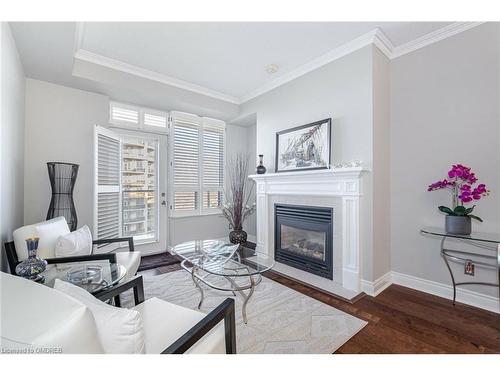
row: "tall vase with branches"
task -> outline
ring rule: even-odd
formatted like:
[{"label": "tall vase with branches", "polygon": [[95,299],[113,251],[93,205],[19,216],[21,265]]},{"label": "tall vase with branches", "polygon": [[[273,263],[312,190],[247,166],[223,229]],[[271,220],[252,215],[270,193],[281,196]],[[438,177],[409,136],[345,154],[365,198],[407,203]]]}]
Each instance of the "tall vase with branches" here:
[{"label": "tall vase with branches", "polygon": [[243,223],[255,210],[255,203],[249,203],[254,184],[248,178],[248,157],[240,153],[229,159],[227,165],[227,175],[226,184],[224,192],[224,202],[222,205],[222,214],[228,221],[232,230],[229,236],[232,243],[238,244],[245,243],[247,239],[247,234],[243,229]]}]

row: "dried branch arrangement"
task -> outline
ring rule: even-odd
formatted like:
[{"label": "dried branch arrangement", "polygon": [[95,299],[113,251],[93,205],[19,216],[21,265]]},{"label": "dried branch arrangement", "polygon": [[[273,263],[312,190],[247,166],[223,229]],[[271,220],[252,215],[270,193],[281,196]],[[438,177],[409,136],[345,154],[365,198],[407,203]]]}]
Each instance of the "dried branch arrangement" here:
[{"label": "dried branch arrangement", "polygon": [[249,204],[249,200],[254,186],[254,183],[248,179],[248,157],[243,154],[238,154],[228,160],[227,169],[227,182],[225,188],[225,198],[222,207],[222,214],[228,221],[231,227],[235,230],[242,230],[243,221],[255,211],[255,203]]}]

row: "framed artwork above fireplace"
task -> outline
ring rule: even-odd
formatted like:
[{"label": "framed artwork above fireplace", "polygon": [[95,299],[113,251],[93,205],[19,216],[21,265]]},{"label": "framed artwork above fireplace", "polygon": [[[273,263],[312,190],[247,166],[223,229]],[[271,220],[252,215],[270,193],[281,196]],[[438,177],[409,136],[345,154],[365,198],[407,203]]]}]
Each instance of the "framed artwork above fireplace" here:
[{"label": "framed artwork above fireplace", "polygon": [[326,119],[285,130],[276,133],[276,149],[275,166],[276,172],[283,172],[304,170],[323,169],[329,168],[331,151],[330,152],[331,138],[331,119]]}]

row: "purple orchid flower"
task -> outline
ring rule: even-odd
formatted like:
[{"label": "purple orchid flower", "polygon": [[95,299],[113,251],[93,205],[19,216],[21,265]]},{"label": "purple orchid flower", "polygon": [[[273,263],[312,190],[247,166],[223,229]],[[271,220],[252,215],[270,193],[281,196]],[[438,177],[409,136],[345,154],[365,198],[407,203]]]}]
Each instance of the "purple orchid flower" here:
[{"label": "purple orchid flower", "polygon": [[476,219],[482,220],[476,216],[470,214],[475,206],[467,209],[463,205],[473,201],[477,201],[488,195],[490,191],[486,187],[486,185],[481,183],[474,187],[478,180],[474,172],[472,172],[470,167],[465,166],[461,164],[454,164],[448,172],[448,179],[441,180],[433,183],[428,186],[427,190],[431,191],[443,189],[447,189],[451,191],[453,200],[453,209],[443,206],[438,207],[441,211],[451,215],[452,214],[462,216],[469,216]]}]

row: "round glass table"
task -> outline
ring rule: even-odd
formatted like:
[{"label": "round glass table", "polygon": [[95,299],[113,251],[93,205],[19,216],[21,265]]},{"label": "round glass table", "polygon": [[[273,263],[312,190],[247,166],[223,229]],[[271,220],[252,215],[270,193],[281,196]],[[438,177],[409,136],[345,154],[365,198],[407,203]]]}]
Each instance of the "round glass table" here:
[{"label": "round glass table", "polygon": [[126,276],[126,270],[124,266],[116,263],[111,263],[107,260],[98,261],[78,262],[73,263],[53,264],[49,265],[42,274],[45,278],[44,284],[52,288],[56,279],[70,282],[86,290],[90,293],[94,294],[106,289],[119,283]]},{"label": "round glass table", "polygon": [[242,313],[243,321],[247,324],[246,307],[256,287],[262,280],[262,273],[271,269],[274,265],[274,259],[263,253],[245,248],[245,251],[240,251],[240,245],[229,244],[219,240],[199,240],[182,243],[169,248],[170,252],[182,258],[181,267],[191,274],[193,282],[199,291],[201,296],[198,308],[202,306],[204,295],[201,283],[213,289],[232,292],[233,295],[240,294],[243,299]]}]

